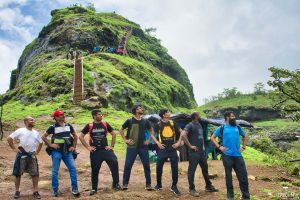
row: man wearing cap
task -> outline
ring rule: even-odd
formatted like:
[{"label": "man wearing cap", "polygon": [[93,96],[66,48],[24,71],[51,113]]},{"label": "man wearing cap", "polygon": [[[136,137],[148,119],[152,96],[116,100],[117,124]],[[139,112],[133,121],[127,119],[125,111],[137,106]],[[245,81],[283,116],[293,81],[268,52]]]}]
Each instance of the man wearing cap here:
[{"label": "man wearing cap", "polygon": [[[7,140],[9,145],[13,151],[17,153],[15,163],[14,162],[13,174],[16,178],[15,179],[15,185],[16,191],[13,199],[18,199],[20,196],[20,192],[19,188],[20,186],[21,176],[26,170],[32,178],[33,186],[33,196],[37,199],[41,199],[40,195],[38,191],[38,183],[39,177],[38,162],[36,156],[40,151],[42,147],[43,142],[38,132],[32,128],[35,126],[35,120],[31,117],[26,117],[24,120],[25,128],[20,128],[8,136]],[[15,140],[19,140],[19,145],[17,149],[13,142]]]},{"label": "man wearing cap", "polygon": [[[53,118],[55,119],[56,123],[50,126],[42,137],[47,146],[52,150],[51,154],[52,160],[52,184],[53,196],[58,197],[60,194],[58,187],[59,187],[58,177],[58,173],[60,165],[61,160],[63,160],[69,171],[71,180],[72,190],[72,194],[76,196],[80,194],[78,190],[77,179],[77,174],[74,162],[73,153],[76,149],[77,140],[77,136],[73,127],[69,123],[65,123],[65,119],[64,112],[60,110],[56,110],[53,114]],[[51,142],[46,138],[51,134]]]}]

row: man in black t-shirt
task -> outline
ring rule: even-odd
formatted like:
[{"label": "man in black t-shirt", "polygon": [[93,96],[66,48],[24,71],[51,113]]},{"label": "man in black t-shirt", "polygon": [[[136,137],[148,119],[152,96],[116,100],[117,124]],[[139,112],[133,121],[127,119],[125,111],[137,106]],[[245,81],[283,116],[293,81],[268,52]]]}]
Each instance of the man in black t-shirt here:
[{"label": "man in black t-shirt", "polygon": [[[118,161],[116,156],[113,151],[114,146],[116,138],[116,134],[111,126],[106,122],[102,120],[103,116],[100,110],[92,110],[92,116],[94,120],[92,123],[86,125],[83,129],[79,139],[86,149],[90,151],[90,157],[92,173],[91,179],[92,181],[92,189],[89,195],[93,195],[97,193],[98,183],[98,177],[102,162],[105,161],[108,165],[110,169],[112,174],[113,182],[112,186],[115,191],[121,190],[119,183],[119,174]],[[111,133],[112,137],[111,145],[109,147],[107,140],[107,132]],[[84,139],[85,135],[89,134],[89,144]]]},{"label": "man in black t-shirt", "polygon": [[163,166],[165,162],[169,159],[171,164],[172,176],[172,183],[171,190],[176,196],[180,196],[181,194],[177,187],[178,177],[178,157],[176,149],[180,146],[181,138],[179,140],[181,130],[173,120],[170,120],[171,113],[166,109],[161,109],[159,113],[161,120],[156,126],[155,130],[158,134],[158,140],[154,137],[154,133],[151,137],[157,145],[159,149],[158,148],[157,164],[156,169],[157,185],[155,186],[155,190],[162,190],[162,180]]},{"label": "man in black t-shirt", "polygon": [[[144,119],[142,119],[143,109],[141,105],[137,105],[131,110],[134,116],[130,119],[126,120],[126,121],[119,130],[122,137],[124,141],[127,145],[126,157],[124,169],[123,180],[123,188],[125,191],[128,187],[131,171],[133,165],[137,155],[139,155],[144,168],[144,172],[146,180],[146,185],[145,190],[152,190],[151,183],[150,163],[148,153],[148,145],[150,141],[150,136],[147,141],[145,137],[145,131],[150,130],[152,135],[153,129],[149,121]],[[124,129],[127,129],[127,135],[124,134]]]},{"label": "man in black t-shirt", "polygon": [[190,195],[198,197],[199,193],[195,190],[194,180],[195,172],[197,168],[198,165],[200,165],[204,179],[206,184],[206,188],[205,191],[208,192],[216,192],[218,191],[212,184],[209,178],[208,171],[208,166],[207,161],[204,150],[204,132],[203,127],[200,123],[200,116],[198,112],[195,112],[191,114],[192,122],[191,122],[185,127],[183,133],[182,131],[182,136],[184,141],[189,148],[189,154],[188,152],[189,157],[188,176]]}]

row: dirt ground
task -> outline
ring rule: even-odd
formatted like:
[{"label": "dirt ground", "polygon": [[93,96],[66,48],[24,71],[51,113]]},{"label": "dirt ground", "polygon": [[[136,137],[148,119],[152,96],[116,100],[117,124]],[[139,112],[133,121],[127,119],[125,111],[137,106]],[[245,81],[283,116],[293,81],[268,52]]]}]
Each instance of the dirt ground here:
[{"label": "dirt ground", "polygon": [[[108,166],[104,163],[101,169],[99,179],[99,190],[96,196],[89,196],[89,191],[91,187],[90,179],[91,175],[90,171],[89,152],[83,148],[82,144],[78,144],[77,151],[80,153],[75,162],[78,174],[79,189],[82,195],[76,199],[128,199],[132,200],[143,199],[196,199],[196,197],[191,197],[188,193],[188,185],[187,174],[188,162],[179,162],[179,180],[178,187],[182,194],[180,197],[176,197],[169,191],[171,182],[171,170],[170,163],[166,163],[164,167],[163,178],[163,190],[158,192],[156,191],[144,191],[145,181],[142,164],[138,159],[135,163],[132,172],[129,186],[129,190],[115,192],[111,189],[112,179]],[[257,199],[271,199],[271,197],[284,197],[288,194],[293,195],[300,191],[300,187],[292,186],[285,188],[280,184],[280,181],[288,182],[299,181],[299,179],[288,175],[286,170],[273,166],[257,164],[251,162],[247,162],[248,175],[253,177],[249,179],[250,189],[250,193]],[[38,155],[40,174],[40,181],[39,186],[42,199],[75,199],[70,192],[70,181],[69,174],[64,164],[62,162],[59,174],[60,190],[64,195],[58,198],[51,197],[51,158],[46,154],[44,145],[42,152]],[[0,140],[0,199],[4,200],[13,198],[14,190],[14,177],[11,175],[13,163],[15,158],[15,153],[9,147],[5,139],[10,132],[6,132],[2,142]],[[208,193],[204,191],[205,187],[200,167],[197,168],[195,180],[196,189],[200,192],[200,199],[207,199],[211,200],[220,199],[226,199],[225,175],[221,161],[208,161],[210,174],[217,174],[217,177],[212,179],[213,185],[221,191],[214,193]],[[33,199],[32,194],[32,184],[29,174],[24,174],[21,181],[21,199]],[[156,183],[155,172],[155,163],[151,163],[152,186],[154,187]],[[236,198],[240,198],[238,183],[235,174],[233,173]],[[122,180],[124,164],[123,157],[119,162],[120,184]]]}]

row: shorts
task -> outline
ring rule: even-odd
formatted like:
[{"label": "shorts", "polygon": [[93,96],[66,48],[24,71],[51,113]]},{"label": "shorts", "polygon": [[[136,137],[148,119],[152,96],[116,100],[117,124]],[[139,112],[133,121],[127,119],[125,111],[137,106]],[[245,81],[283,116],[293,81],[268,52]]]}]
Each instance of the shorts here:
[{"label": "shorts", "polygon": [[39,175],[39,171],[38,162],[36,157],[31,158],[25,157],[21,158],[20,159],[19,166],[19,170],[20,171],[16,172],[14,170],[13,175],[17,176],[21,176],[25,172],[29,173],[30,176],[37,176]]}]

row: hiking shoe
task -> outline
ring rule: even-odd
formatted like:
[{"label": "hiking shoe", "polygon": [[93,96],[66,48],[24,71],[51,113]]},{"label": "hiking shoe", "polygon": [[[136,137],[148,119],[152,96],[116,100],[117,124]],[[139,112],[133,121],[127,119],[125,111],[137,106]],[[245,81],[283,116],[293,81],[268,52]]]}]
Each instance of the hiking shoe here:
[{"label": "hiking shoe", "polygon": [[122,189],[123,190],[128,190],[128,184],[123,184]]},{"label": "hiking shoe", "polygon": [[220,191],[217,189],[212,185],[208,187],[206,187],[205,191],[208,192],[216,192]]},{"label": "hiking shoe", "polygon": [[20,192],[18,191],[16,191],[14,195],[14,199],[18,199],[20,196]]},{"label": "hiking shoe", "polygon": [[41,197],[38,191],[37,191],[33,193],[34,198],[37,199],[41,199]]},{"label": "hiking shoe", "polygon": [[170,190],[172,191],[170,192],[173,192],[176,196],[180,196],[181,194],[177,187],[178,186],[172,186]]},{"label": "hiking shoe", "polygon": [[78,190],[79,189],[72,189],[72,194],[75,196],[79,196],[80,194]]},{"label": "hiking shoe", "polygon": [[55,197],[58,197],[62,194],[58,191],[53,191],[52,195]]},{"label": "hiking shoe", "polygon": [[199,193],[194,189],[191,189],[189,192],[190,195],[195,197],[199,197]]},{"label": "hiking shoe", "polygon": [[162,190],[162,186],[160,185],[156,185],[154,188],[154,190],[158,191]]},{"label": "hiking shoe", "polygon": [[117,191],[122,190],[121,186],[118,184],[117,184],[113,186],[114,191]]},{"label": "hiking shoe", "polygon": [[90,192],[90,196],[94,195],[98,192],[97,191],[92,189]]},{"label": "hiking shoe", "polygon": [[152,186],[150,185],[146,185],[145,190],[149,191],[153,190]]}]

